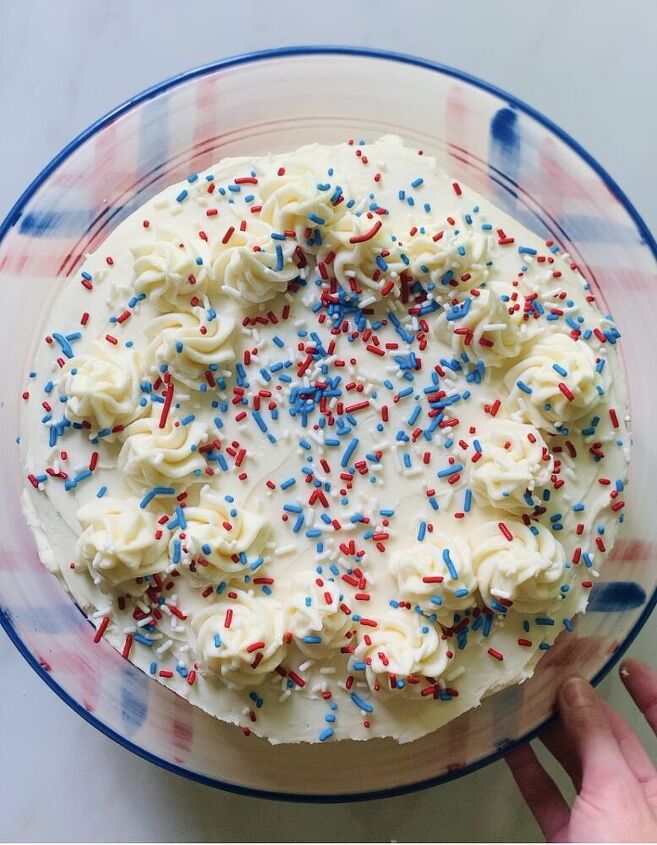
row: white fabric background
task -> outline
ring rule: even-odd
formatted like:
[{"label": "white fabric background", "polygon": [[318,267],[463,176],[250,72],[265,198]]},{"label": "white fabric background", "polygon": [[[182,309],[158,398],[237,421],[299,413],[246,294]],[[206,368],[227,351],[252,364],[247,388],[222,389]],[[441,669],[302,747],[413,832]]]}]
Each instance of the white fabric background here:
[{"label": "white fabric background", "polygon": [[[333,0],[325,6],[280,0],[270,3],[245,0],[231,4],[217,0],[135,0],[131,3],[102,0],[39,0],[12,3],[0,0],[0,216],[5,212],[39,170],[75,134],[125,98],[177,72],[230,54],[297,43],[342,43],[406,51],[459,67],[514,93],[552,118],[586,147],[620,183],[654,232],[657,228],[654,152],[657,124],[653,88],[657,74],[657,8],[652,0],[570,0],[563,2],[512,0],[426,0]],[[367,840],[522,841],[541,837],[518,796],[503,762],[447,785],[405,797],[353,805],[289,805],[232,796],[170,775],[118,747],[80,719],[49,691],[0,632],[0,840],[199,840],[278,841]],[[615,676],[604,683],[603,690],[635,726],[642,725]],[[657,620],[652,619],[630,652],[649,660],[653,657]]]}]

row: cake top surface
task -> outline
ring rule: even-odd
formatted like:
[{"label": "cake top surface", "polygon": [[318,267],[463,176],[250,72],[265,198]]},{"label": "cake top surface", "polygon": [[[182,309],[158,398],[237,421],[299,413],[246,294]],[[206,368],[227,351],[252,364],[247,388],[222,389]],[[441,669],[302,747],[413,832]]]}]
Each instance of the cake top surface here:
[{"label": "cake top surface", "polygon": [[38,349],[23,412],[23,447],[28,481],[24,502],[45,562],[60,575],[100,632],[130,660],[207,711],[279,742],[389,736],[411,741],[478,704],[485,695],[527,678],[560,631],[571,629],[622,520],[628,449],[626,399],[616,345],[618,333],[569,257],[442,172],[435,161],[388,135],[373,144],[314,145],[283,155],[227,159],[154,197],[116,228],[57,299]]}]

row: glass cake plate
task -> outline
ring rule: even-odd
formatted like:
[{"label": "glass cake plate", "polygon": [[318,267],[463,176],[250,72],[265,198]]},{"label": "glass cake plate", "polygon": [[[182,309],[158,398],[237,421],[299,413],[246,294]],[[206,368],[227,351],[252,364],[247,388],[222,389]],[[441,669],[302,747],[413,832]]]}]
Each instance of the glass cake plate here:
[{"label": "glass cake plate", "polygon": [[[0,228],[0,343],[5,364],[0,399],[3,483],[0,498],[6,529],[0,534],[0,622],[21,653],[48,685],[80,715],[124,747],[161,766],[201,782],[250,795],[313,800],[351,800],[395,794],[439,783],[492,762],[511,747],[536,735],[552,715],[558,685],[574,671],[598,683],[628,647],[651,612],[657,597],[657,521],[650,515],[657,451],[649,446],[652,423],[657,415],[657,391],[644,389],[646,376],[657,370],[653,330],[657,316],[657,244],[624,193],[588,153],[549,120],[511,96],[461,72],[409,56],[358,49],[301,47],[238,56],[184,73],[132,98],[75,138],[27,188]],[[164,187],[227,156],[283,152],[309,142],[336,143],[352,137],[372,140],[391,131],[436,157],[446,170],[546,238],[553,238],[576,262],[618,324],[632,410],[634,443],[625,527],[591,595],[590,609],[542,660],[532,680],[489,697],[484,704],[420,740],[401,746],[391,740],[276,746],[207,715],[142,673],[105,643],[94,644],[88,623],[58,580],[43,567],[19,502],[24,480],[16,444],[20,396],[39,333],[37,329],[64,282],[117,224]]]}]

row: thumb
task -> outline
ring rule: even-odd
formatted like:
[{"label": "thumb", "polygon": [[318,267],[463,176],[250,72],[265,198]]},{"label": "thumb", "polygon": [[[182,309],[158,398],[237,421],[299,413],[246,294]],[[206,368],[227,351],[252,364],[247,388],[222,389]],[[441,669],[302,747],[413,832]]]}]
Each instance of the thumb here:
[{"label": "thumb", "polygon": [[601,700],[590,684],[581,678],[573,677],[562,686],[559,696],[559,711],[567,734],[580,761],[582,776],[582,790],[593,785],[597,790],[609,776],[610,771],[620,774],[627,769],[626,763],[614,734]]}]

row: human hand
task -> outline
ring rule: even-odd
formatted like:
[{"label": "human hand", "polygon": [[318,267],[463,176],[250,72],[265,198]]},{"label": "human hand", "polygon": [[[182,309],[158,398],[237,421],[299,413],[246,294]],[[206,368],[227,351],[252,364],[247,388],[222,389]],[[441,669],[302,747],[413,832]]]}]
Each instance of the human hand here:
[{"label": "human hand", "polygon": [[[578,794],[570,809],[559,789],[541,765],[529,743],[509,753],[506,759],[518,787],[548,842],[657,842],[657,770],[633,730],[583,679],[571,678],[562,687],[559,694],[559,720],[541,735],[541,741],[569,775]],[[657,734],[657,673],[640,661],[631,659],[621,664],[620,675],[628,691],[652,728]]]}]

